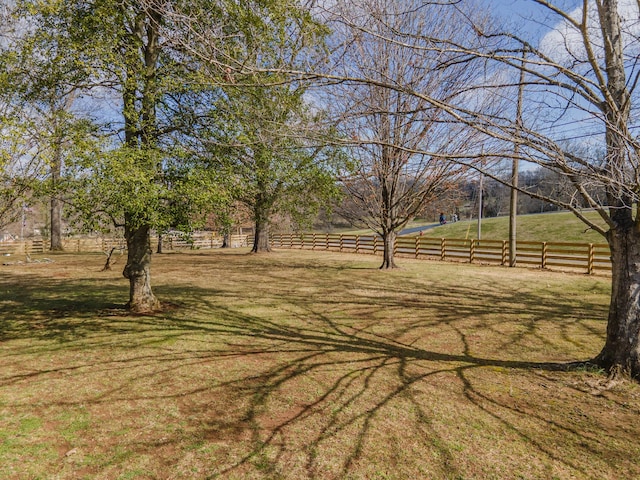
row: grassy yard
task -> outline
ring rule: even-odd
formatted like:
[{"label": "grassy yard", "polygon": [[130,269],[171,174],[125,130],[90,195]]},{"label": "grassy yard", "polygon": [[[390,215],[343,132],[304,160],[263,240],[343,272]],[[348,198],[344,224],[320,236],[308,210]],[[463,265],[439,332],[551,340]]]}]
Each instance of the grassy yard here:
[{"label": "grassy yard", "polygon": [[[517,237],[519,241],[601,243],[606,243],[604,237],[593,230],[588,230],[586,225],[571,213],[566,212],[524,215],[518,216],[516,223]],[[424,231],[425,236],[441,238],[477,238],[477,219],[451,223]],[[509,235],[509,220],[507,216],[502,217],[486,218],[482,220],[482,238],[488,240],[507,240]],[[584,214],[590,219],[603,226],[604,222],[599,218],[596,212],[591,211]]]},{"label": "grassy yard", "polygon": [[615,479],[640,477],[640,386],[626,381],[611,386],[600,372],[566,365],[596,355],[603,343],[610,279],[602,277],[401,259],[402,270],[378,272],[379,258],[307,251],[278,251],[271,255],[249,256],[245,250],[216,251],[154,255],[155,292],[168,304],[165,312],[154,316],[130,316],[122,307],[128,288],[117,264],[113,271],[100,272],[105,256],[56,254],[53,263],[0,266],[0,479]]},{"label": "grassy yard", "polygon": [[[522,215],[517,217],[517,241],[598,243],[602,244],[606,243],[604,237],[589,228],[574,215],[568,212],[555,212],[551,213]],[[439,225],[434,228],[424,230],[424,235],[429,237],[458,239],[477,238],[477,219]],[[509,235],[509,216],[500,217],[484,218],[482,222],[482,238],[486,240],[507,240]],[[409,223],[406,228],[411,228],[428,225],[437,225],[431,220],[422,220],[418,219]],[[595,211],[585,212],[586,217],[604,227],[604,223]],[[348,234],[371,235],[371,230],[351,230],[338,232]],[[410,233],[411,237],[417,233]]]}]

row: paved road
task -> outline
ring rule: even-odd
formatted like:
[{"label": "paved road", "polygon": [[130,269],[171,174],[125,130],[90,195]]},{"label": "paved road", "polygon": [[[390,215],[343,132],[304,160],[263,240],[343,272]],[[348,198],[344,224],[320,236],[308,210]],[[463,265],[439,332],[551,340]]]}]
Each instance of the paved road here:
[{"label": "paved road", "polygon": [[440,226],[439,222],[432,224],[405,229],[399,232],[398,235],[408,235],[418,233],[418,232],[434,228]]}]

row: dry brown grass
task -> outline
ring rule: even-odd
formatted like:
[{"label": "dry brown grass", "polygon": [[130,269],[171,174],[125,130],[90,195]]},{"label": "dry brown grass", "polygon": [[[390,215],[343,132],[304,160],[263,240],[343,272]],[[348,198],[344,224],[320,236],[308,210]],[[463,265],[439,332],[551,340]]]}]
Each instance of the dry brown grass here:
[{"label": "dry brown grass", "polygon": [[156,294],[173,305],[157,316],[129,316],[122,308],[128,289],[118,270],[99,272],[104,258],[97,255],[56,255],[52,264],[0,266],[0,477],[15,479],[205,479],[493,479],[615,479],[640,477],[640,386],[626,382],[610,386],[599,372],[566,364],[594,356],[602,346],[609,286],[609,278],[401,259],[403,270],[378,272],[378,258],[327,253],[283,251],[256,257],[237,250],[172,254],[153,257]]}]

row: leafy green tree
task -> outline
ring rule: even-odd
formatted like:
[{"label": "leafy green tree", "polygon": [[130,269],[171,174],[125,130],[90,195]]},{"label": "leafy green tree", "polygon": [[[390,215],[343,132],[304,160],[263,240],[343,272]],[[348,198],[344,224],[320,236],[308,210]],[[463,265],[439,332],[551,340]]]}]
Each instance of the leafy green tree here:
[{"label": "leafy green tree", "polygon": [[86,68],[79,68],[80,62],[77,56],[73,56],[73,38],[68,35],[62,35],[52,17],[41,16],[34,25],[27,21],[35,12],[26,2],[11,2],[4,11],[2,29],[4,36],[0,55],[4,73],[1,88],[2,96],[9,101],[14,112],[19,111],[20,125],[12,125],[10,134],[16,142],[29,147],[22,155],[20,161],[33,165],[37,164],[40,171],[38,177],[41,181],[31,184],[31,195],[50,197],[51,250],[62,250],[61,224],[64,195],[62,186],[65,161],[92,138],[93,129],[88,116],[76,110],[74,104],[82,90],[83,81],[88,75]]},{"label": "leafy green tree", "polygon": [[[190,33],[198,39],[193,54],[201,61],[203,79],[215,78],[223,66],[222,95],[212,99],[208,113],[209,123],[198,133],[211,159],[211,168],[224,170],[229,179],[227,192],[251,211],[255,225],[254,252],[269,251],[269,224],[274,213],[285,213],[297,223],[302,224],[336,193],[333,164],[338,157],[335,150],[323,147],[326,143],[324,128],[316,125],[317,119],[305,101],[306,86],[289,76],[271,72],[305,65],[318,59],[327,30],[313,18],[309,11],[294,0],[259,0],[252,2],[228,3],[218,14],[231,20],[225,28],[203,29],[203,22],[197,22],[197,12],[192,13]],[[222,35],[229,39],[226,50],[221,51],[215,39]]]},{"label": "leafy green tree", "polygon": [[[28,19],[29,27],[21,38],[23,57],[29,50],[32,57],[44,59],[45,68],[35,69],[30,81],[43,92],[36,100],[64,97],[67,92],[77,92],[83,102],[92,109],[95,119],[101,123],[104,136],[99,149],[88,149],[69,169],[74,175],[74,196],[70,201],[76,210],[90,215],[103,214],[123,228],[128,247],[127,262],[123,272],[130,285],[129,308],[139,312],[156,310],[161,306],[151,289],[150,260],[150,235],[152,229],[171,223],[167,218],[171,211],[168,207],[177,196],[201,197],[205,183],[199,176],[194,183],[184,152],[174,146],[168,134],[178,129],[172,95],[182,93],[189,76],[184,66],[175,60],[179,53],[166,39],[172,29],[169,3],[112,1],[42,3],[25,0],[16,3],[16,14]],[[60,167],[55,147],[51,163],[54,170]],[[59,133],[52,140],[54,146],[59,145],[61,137]],[[202,204],[193,200],[189,205]]]},{"label": "leafy green tree", "polygon": [[269,225],[275,213],[285,214],[300,226],[317,214],[319,207],[330,203],[338,193],[335,180],[337,155],[335,149],[314,143],[322,134],[321,124],[303,100],[304,88],[293,85],[272,86],[243,88],[229,93],[228,97],[217,105],[218,116],[226,126],[215,139],[215,145],[225,145],[221,157],[234,181],[236,198],[250,209],[255,226],[254,233],[253,253],[270,251]]},{"label": "leafy green tree", "polygon": [[38,160],[29,154],[29,144],[28,130],[20,114],[5,106],[3,113],[0,117],[2,128],[0,132],[0,229],[18,220],[21,216],[23,207],[32,195],[33,186],[39,178],[41,169]]},{"label": "leafy green tree", "polygon": [[176,224],[176,214],[181,220],[204,216],[204,210],[213,208],[213,202],[219,195],[217,168],[202,169],[201,155],[208,153],[195,141],[209,119],[202,115],[219,96],[221,84],[229,83],[229,70],[237,71],[248,62],[256,64],[267,58],[270,46],[287,43],[291,27],[305,21],[298,3],[267,0],[258,0],[238,3],[224,0],[191,2],[143,0],[137,1],[95,0],[91,2],[40,2],[33,0],[19,0],[15,5],[28,26],[27,33],[44,39],[33,53],[36,57],[48,58],[46,47],[65,46],[63,64],[70,74],[59,77],[81,92],[82,101],[91,107],[105,134],[98,150],[89,149],[70,169],[76,181],[72,204],[88,218],[100,214],[123,228],[128,252],[123,274],[129,281],[129,309],[140,312],[152,311],[161,307],[151,288],[151,233],[154,228],[160,231]]}]

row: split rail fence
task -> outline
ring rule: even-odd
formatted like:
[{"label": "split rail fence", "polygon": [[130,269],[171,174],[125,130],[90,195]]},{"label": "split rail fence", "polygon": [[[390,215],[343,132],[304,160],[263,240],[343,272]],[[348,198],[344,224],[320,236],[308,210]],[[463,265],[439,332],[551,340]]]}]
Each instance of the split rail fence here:
[{"label": "split rail fence", "polygon": [[[495,240],[432,238],[422,236],[408,237],[397,237],[394,247],[394,254],[402,257],[429,258],[442,260],[475,263],[509,265],[509,246],[507,241]],[[577,269],[592,274],[611,270],[610,251],[607,244],[557,242],[541,242],[521,241],[516,243],[516,265],[521,266],[552,268]],[[379,255],[383,254],[383,242],[379,236],[303,233],[305,234],[280,234],[272,236],[272,247],[277,248],[292,248],[346,252]]]},{"label": "split rail fence", "polygon": [[[67,252],[109,252],[113,249],[126,250],[126,243],[123,237],[70,237],[63,239],[63,249]],[[163,239],[163,250],[169,251],[191,249],[189,250],[219,248],[222,244],[222,237],[216,236],[209,233],[198,233],[188,239],[168,237]],[[0,255],[9,256],[13,255],[38,254],[46,253],[50,248],[47,240],[40,238],[21,241],[14,241],[0,242]],[[243,247],[252,246],[252,237],[248,235],[233,235],[229,238],[231,247]],[[154,252],[157,248],[157,238],[154,238],[151,245]]]},{"label": "split rail fence", "polygon": [[[509,247],[507,241],[491,240],[433,238],[421,236],[397,238],[393,251],[398,257],[428,258],[462,262],[507,265],[509,261]],[[537,242],[519,241],[517,245],[516,265],[546,268],[560,268],[578,270],[591,274],[611,271],[610,252],[607,244],[557,242]],[[346,252],[379,255],[383,254],[383,243],[381,238],[373,235],[355,235],[306,233],[302,234],[277,234],[270,237],[273,248],[292,248]],[[109,252],[113,247],[125,251],[126,245],[123,238],[91,237],[72,238],[64,239],[63,245],[66,252]],[[166,238],[163,242],[163,250],[204,249],[219,248],[222,243],[222,238],[207,233],[194,235],[191,239]],[[43,239],[32,239],[21,242],[0,242],[0,255],[17,255],[46,253],[48,246]],[[246,247],[252,245],[252,237],[245,235],[235,235],[230,238],[231,247]],[[155,252],[157,245],[157,238],[152,246]]]}]

